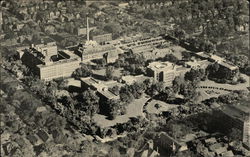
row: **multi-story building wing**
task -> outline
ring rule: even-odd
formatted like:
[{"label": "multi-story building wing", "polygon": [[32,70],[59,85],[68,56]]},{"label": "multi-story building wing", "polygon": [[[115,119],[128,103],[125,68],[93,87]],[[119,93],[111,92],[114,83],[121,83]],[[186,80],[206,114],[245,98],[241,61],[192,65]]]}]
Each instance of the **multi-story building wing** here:
[{"label": "multi-story building wing", "polygon": [[247,148],[248,149],[250,150],[250,115],[248,112],[248,116],[247,114],[246,118],[244,122],[243,131],[243,143]]},{"label": "multi-story building wing", "polygon": [[1,8],[0,10],[0,32],[2,32],[3,19],[3,16]]},{"label": "multi-story building wing", "polygon": [[175,65],[174,63],[166,62],[151,62],[148,66],[147,72],[149,76],[153,77],[155,81],[164,82],[165,85],[167,86],[171,86],[173,81],[177,75],[183,77],[184,75],[189,69],[184,67]]},{"label": "multi-story building wing", "polygon": [[250,116],[249,101],[245,102],[241,102],[237,104],[232,105],[228,105],[224,106],[218,111],[216,111],[217,117],[218,120],[219,118],[221,122],[219,123],[221,128],[224,130],[230,130],[233,128],[235,128],[241,131],[242,132],[241,137],[241,139],[245,147],[250,150]]},{"label": "multi-story building wing", "polygon": [[71,76],[74,70],[80,66],[81,58],[76,55],[70,51],[66,50],[58,51],[56,43],[48,40],[45,41],[41,43],[37,44],[32,44],[31,48],[18,49],[22,62],[32,70],[34,74],[38,75],[40,79],[46,80],[50,80],[61,77],[67,77]]},{"label": "multi-story building wing", "polygon": [[78,52],[81,56],[82,60],[90,60],[104,58],[106,59],[107,63],[110,63],[115,62],[116,59],[118,59],[118,55],[123,52],[122,51],[122,50],[112,45],[108,44],[106,45],[93,45],[79,47]]},{"label": "multi-story building wing", "polygon": [[175,72],[176,68],[174,64],[169,62],[153,62],[149,64],[148,69],[148,74],[153,77],[155,81],[163,82],[166,83],[167,86],[171,86],[172,84],[173,79],[174,81],[175,76]]},{"label": "multi-story building wing", "polygon": [[137,47],[148,46],[157,46],[162,44],[167,41],[165,39],[164,40],[162,36],[157,36],[159,37],[155,37],[151,38],[153,37],[142,38],[128,42],[124,41],[125,43],[123,45],[124,48],[127,49],[132,49]]},{"label": "multi-story building wing", "polygon": [[46,65],[47,64],[41,64],[37,66],[39,69],[39,73],[40,79],[47,80],[51,80],[57,78],[64,77],[68,77],[72,75],[73,71],[79,67],[80,67],[79,64],[80,62],[78,58],[71,58],[73,59],[68,59],[60,61],[58,61],[54,63]]}]

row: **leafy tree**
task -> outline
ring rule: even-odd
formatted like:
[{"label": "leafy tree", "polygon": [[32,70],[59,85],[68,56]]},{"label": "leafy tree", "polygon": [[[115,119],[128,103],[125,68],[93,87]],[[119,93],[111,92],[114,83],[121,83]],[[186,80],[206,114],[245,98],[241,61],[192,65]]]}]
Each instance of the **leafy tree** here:
[{"label": "leafy tree", "polygon": [[145,18],[153,20],[154,19],[154,15],[153,12],[149,12],[144,15]]},{"label": "leafy tree", "polygon": [[173,88],[170,88],[169,87],[165,88],[162,92],[161,94],[160,92],[160,100],[165,101],[165,102],[169,100],[167,99],[173,98],[174,97],[174,93]]},{"label": "leafy tree", "polygon": [[154,82],[150,79],[147,79],[143,81],[143,82],[146,87],[146,89],[151,87],[153,83]]},{"label": "leafy tree", "polygon": [[197,94],[196,90],[196,86],[194,82],[186,81],[186,82],[181,84],[180,87],[180,95],[181,93],[184,97],[184,98],[186,101],[193,100]]},{"label": "leafy tree", "polygon": [[215,52],[216,48],[214,44],[213,43],[209,41],[210,42],[206,42],[205,45],[205,51],[209,53],[211,53]]},{"label": "leafy tree", "polygon": [[151,87],[146,90],[146,93],[151,96],[155,96],[159,94],[164,90],[164,86],[163,82],[154,82],[151,86]]},{"label": "leafy tree", "polygon": [[181,29],[176,29],[174,33],[175,37],[179,39],[180,40],[184,40],[186,37],[187,36],[185,31]]},{"label": "leafy tree", "polygon": [[229,55],[231,56],[227,57],[227,59],[240,68],[243,69],[247,66],[250,65],[249,58],[247,56],[243,55]]},{"label": "leafy tree", "polygon": [[117,86],[115,86],[111,88],[109,88],[110,91],[117,95],[119,95],[119,93],[120,87],[116,85]]},{"label": "leafy tree", "polygon": [[123,102],[129,103],[132,102],[133,98],[134,99],[133,95],[130,90],[129,87],[130,86],[125,85],[127,86],[121,87],[120,92],[120,100]]},{"label": "leafy tree", "polygon": [[12,39],[16,37],[15,33],[12,31],[9,32],[8,31],[4,37],[6,39]]},{"label": "leafy tree", "polygon": [[191,55],[190,52],[186,51],[182,51],[182,56],[184,60],[190,60],[191,59]]},{"label": "leafy tree", "polygon": [[235,140],[240,141],[242,137],[241,138],[242,133],[239,129],[235,128],[232,128],[229,134],[229,136],[231,140]]},{"label": "leafy tree", "polygon": [[105,58],[101,58],[103,59],[97,59],[95,60],[97,64],[101,66],[102,67],[103,67],[107,64]]},{"label": "leafy tree", "polygon": [[121,26],[119,24],[115,23],[109,23],[105,26],[104,27],[104,31],[109,32],[107,33],[112,33],[114,38],[116,38],[120,36]]},{"label": "leafy tree", "polygon": [[174,63],[176,63],[178,60],[179,59],[172,54],[168,54],[164,57],[164,61],[168,61]]},{"label": "leafy tree", "polygon": [[27,24],[25,25],[24,26],[20,31],[22,35],[27,35],[31,34],[31,29]]},{"label": "leafy tree", "polygon": [[90,67],[84,64],[82,64],[80,68],[78,68],[74,71],[72,75],[74,75],[72,76],[76,78],[83,77],[88,77],[92,75],[93,73],[91,69],[89,68]]},{"label": "leafy tree", "polygon": [[113,78],[114,71],[114,67],[113,66],[109,66],[106,68],[105,75],[107,80],[112,80]]},{"label": "leafy tree", "polygon": [[57,79],[55,79],[55,81],[57,84],[58,89],[62,90],[67,88],[68,82],[68,80],[67,79],[59,78]]},{"label": "leafy tree", "polygon": [[227,94],[221,95],[218,97],[218,102],[220,102],[226,104],[230,104],[235,103],[239,100],[245,98],[247,94],[243,91],[241,90],[237,91],[234,91]]},{"label": "leafy tree", "polygon": [[83,103],[81,107],[82,109],[88,113],[88,116],[89,114],[92,118],[94,114],[99,112],[99,98],[93,90],[90,89],[83,92],[83,94],[82,99],[83,97]]},{"label": "leafy tree", "polygon": [[94,147],[92,142],[87,140],[86,140],[82,141],[82,142],[80,146],[80,148],[81,152],[85,154],[85,156],[92,156],[94,151]]},{"label": "leafy tree", "polygon": [[115,148],[111,148],[109,152],[109,156],[112,157],[120,157],[121,156],[119,150]]},{"label": "leafy tree", "polygon": [[144,84],[142,83],[135,82],[134,84],[133,82],[133,84],[129,86],[130,90],[131,94],[132,92],[133,97],[137,99],[141,97],[145,90],[146,89]]},{"label": "leafy tree", "polygon": [[191,69],[191,70],[185,73],[185,80],[188,80],[194,82],[192,81],[197,81],[199,82],[200,80],[204,80],[205,76],[206,76],[205,74],[205,70],[203,69]]},{"label": "leafy tree", "polygon": [[108,100],[107,104],[108,108],[109,116],[110,119],[115,119],[116,116],[120,114],[123,114],[125,111],[126,110],[125,107],[120,101],[116,100]]},{"label": "leafy tree", "polygon": [[208,65],[207,69],[206,69],[209,74],[214,75],[219,69],[219,64],[217,63],[212,64]]},{"label": "leafy tree", "polygon": [[45,127],[46,125],[50,133],[51,132],[54,130],[59,129],[64,129],[66,125],[66,119],[62,117],[57,115],[58,114],[53,113],[49,115],[48,118],[44,118],[46,119]]},{"label": "leafy tree", "polygon": [[245,69],[245,73],[249,76],[250,76],[250,65],[248,65]]},{"label": "leafy tree", "polygon": [[180,125],[178,124],[173,124],[171,127],[171,132],[175,138],[175,139],[180,138],[181,134],[182,136],[182,131],[180,130],[182,130]]},{"label": "leafy tree", "polygon": [[42,40],[41,39],[40,33],[35,32],[32,36],[32,40],[33,42],[38,41]]},{"label": "leafy tree", "polygon": [[71,22],[70,22],[66,24],[65,25],[65,31],[69,33],[73,34],[75,29],[75,25]]},{"label": "leafy tree", "polygon": [[175,79],[173,81],[173,87],[172,85],[173,91],[174,93],[178,93],[180,89],[180,87],[183,81],[182,81],[180,77],[175,77]]}]

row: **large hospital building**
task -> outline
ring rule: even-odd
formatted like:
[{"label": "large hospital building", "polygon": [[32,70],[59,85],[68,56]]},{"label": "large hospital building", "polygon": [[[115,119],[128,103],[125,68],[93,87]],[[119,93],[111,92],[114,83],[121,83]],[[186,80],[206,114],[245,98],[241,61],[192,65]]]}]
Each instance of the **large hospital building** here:
[{"label": "large hospital building", "polygon": [[187,71],[189,69],[181,67],[169,62],[153,62],[149,64],[147,68],[147,72],[149,76],[153,77],[155,81],[164,82],[166,86],[170,86],[172,85],[172,81],[174,80],[176,76],[184,75]]},{"label": "large hospital building", "polygon": [[23,63],[31,69],[34,73],[38,75],[40,79],[47,80],[49,80],[61,77],[70,77],[74,70],[80,66],[79,64],[81,60],[80,59],[79,57],[70,51],[66,50],[60,50],[58,51],[56,43],[52,40],[48,38],[44,38],[46,39],[41,40],[41,42],[36,44],[32,44],[31,47],[28,47],[23,49],[19,49],[17,50]]}]

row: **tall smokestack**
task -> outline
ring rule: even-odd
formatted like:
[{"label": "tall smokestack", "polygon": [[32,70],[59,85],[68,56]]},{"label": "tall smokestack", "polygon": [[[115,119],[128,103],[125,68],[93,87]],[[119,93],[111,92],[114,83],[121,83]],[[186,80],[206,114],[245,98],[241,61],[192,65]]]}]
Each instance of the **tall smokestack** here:
[{"label": "tall smokestack", "polygon": [[87,35],[87,41],[89,41],[89,27],[88,16],[87,18],[87,31],[86,29],[87,33],[86,31]]}]

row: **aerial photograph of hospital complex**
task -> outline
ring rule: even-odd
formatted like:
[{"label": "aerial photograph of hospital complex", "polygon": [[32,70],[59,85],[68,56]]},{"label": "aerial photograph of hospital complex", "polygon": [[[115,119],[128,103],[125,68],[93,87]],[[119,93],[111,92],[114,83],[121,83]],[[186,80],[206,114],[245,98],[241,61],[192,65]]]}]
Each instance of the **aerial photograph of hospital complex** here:
[{"label": "aerial photograph of hospital complex", "polygon": [[0,141],[0,157],[250,157],[250,66],[249,43],[249,0],[0,0]]}]

